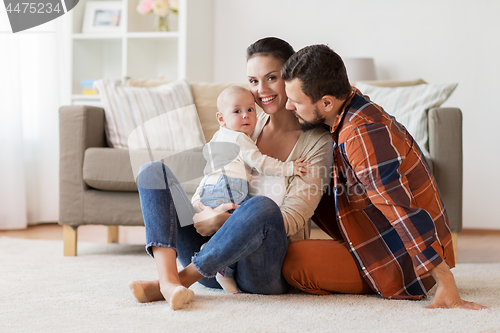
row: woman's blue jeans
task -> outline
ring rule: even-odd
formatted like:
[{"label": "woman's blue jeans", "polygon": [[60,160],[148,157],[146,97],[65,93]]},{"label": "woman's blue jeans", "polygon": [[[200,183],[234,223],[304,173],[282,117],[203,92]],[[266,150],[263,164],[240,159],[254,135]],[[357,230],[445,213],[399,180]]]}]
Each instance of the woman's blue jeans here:
[{"label": "woman's blue jeans", "polygon": [[[278,206],[269,198],[261,196],[254,197],[241,204],[212,237],[205,237],[198,234],[192,224],[181,227],[177,216],[176,209],[167,181],[168,167],[160,161],[148,163],[142,166],[138,178],[138,185],[142,211],[146,230],[146,250],[152,256],[152,246],[168,247],[176,250],[180,263],[185,267],[192,263],[205,278],[199,281],[203,285],[214,288],[221,288],[214,277],[217,272],[229,265],[236,264],[234,277],[240,290],[250,293],[263,294],[279,294],[287,292],[290,287],[282,275],[281,270],[288,246],[282,215]],[[201,244],[208,243],[200,250]]]}]

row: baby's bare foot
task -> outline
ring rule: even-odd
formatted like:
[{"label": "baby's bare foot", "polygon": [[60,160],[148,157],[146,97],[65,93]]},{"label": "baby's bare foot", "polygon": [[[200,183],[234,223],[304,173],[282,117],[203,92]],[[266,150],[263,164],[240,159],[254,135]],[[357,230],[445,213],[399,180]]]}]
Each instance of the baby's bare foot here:
[{"label": "baby's bare foot", "polygon": [[193,291],[181,285],[169,284],[161,285],[161,292],[166,300],[168,300],[170,307],[174,310],[183,309],[184,305],[189,303],[193,299],[194,295]]}]

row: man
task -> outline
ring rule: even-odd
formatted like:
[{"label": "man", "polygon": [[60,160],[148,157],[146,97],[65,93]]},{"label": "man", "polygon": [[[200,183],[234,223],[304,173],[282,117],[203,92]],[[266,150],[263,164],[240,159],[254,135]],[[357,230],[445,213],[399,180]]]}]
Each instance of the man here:
[{"label": "man", "polygon": [[428,308],[448,308],[483,309],[482,305],[461,300],[450,268],[455,266],[449,222],[435,181],[421,150],[406,129],[392,117],[350,85],[342,59],[326,45],[313,45],[300,50],[286,62],[281,72],[288,96],[287,109],[293,110],[303,129],[329,125],[334,143],[333,153],[334,161],[331,193],[325,194],[313,219],[324,230],[332,236],[333,240],[308,240],[291,243],[283,267],[283,274],[290,284],[304,291],[316,294],[340,293],[377,293],[384,297],[398,299],[422,299],[437,282],[436,295]]}]

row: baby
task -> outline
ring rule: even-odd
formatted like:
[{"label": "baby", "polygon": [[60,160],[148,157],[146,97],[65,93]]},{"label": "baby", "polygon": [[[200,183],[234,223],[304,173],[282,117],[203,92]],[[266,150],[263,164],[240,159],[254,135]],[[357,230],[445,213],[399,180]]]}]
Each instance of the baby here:
[{"label": "baby", "polygon": [[[199,202],[214,209],[224,203],[240,204],[249,198],[248,191],[248,182],[251,176],[252,168],[265,175],[284,176],[303,176],[308,170],[304,167],[309,164],[304,162],[305,157],[292,162],[282,162],[276,159],[262,154],[250,136],[256,126],[257,120],[254,97],[250,91],[240,86],[231,86],[223,91],[219,96],[217,102],[218,111],[216,116],[221,128],[214,135],[211,141],[205,145],[203,152],[207,165],[204,171],[205,175],[197,189],[200,199],[193,202],[194,209],[200,213]],[[234,278],[234,264],[216,274],[216,279],[226,292],[239,293]],[[196,193],[193,198],[197,197]]]}]

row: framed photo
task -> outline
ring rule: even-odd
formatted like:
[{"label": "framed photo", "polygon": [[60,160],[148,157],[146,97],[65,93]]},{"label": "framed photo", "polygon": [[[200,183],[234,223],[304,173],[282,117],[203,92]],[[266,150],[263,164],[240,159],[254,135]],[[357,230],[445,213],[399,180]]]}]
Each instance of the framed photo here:
[{"label": "framed photo", "polygon": [[108,32],[118,32],[122,31],[123,25],[123,1],[88,1],[86,4],[85,9],[82,30],[83,33]]}]

